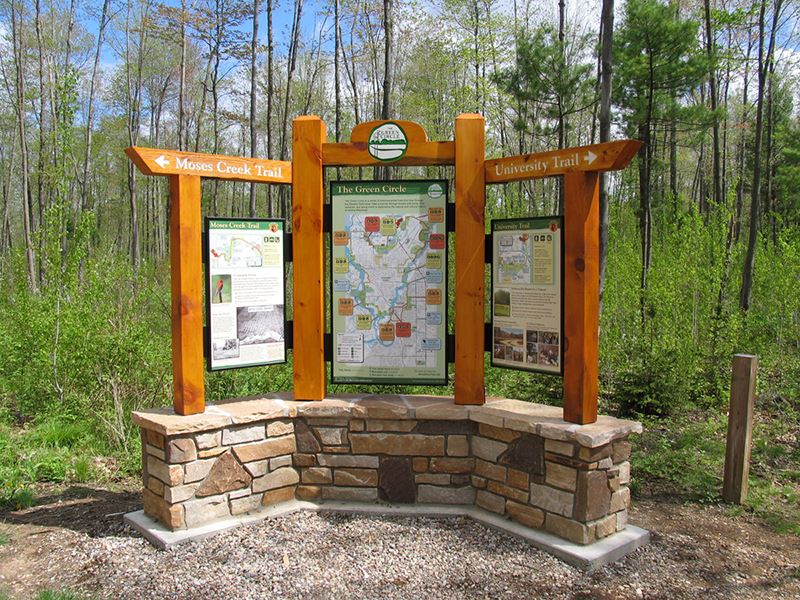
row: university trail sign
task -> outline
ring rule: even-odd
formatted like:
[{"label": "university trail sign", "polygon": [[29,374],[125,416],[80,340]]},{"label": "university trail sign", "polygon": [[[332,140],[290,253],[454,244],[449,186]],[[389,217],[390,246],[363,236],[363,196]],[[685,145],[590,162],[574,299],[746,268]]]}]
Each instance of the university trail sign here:
[{"label": "university trail sign", "polygon": [[[484,352],[491,351],[494,365],[564,374],[564,420],[585,424],[597,421],[599,237],[598,173],[625,168],[642,144],[629,140],[485,160],[484,119],[478,114],[463,114],[456,118],[454,140],[432,142],[419,124],[404,120],[363,122],[354,128],[349,142],[328,143],[324,122],[317,116],[301,116],[293,121],[292,162],[131,147],[125,151],[143,174],[170,177],[170,231],[174,396],[175,413],[186,415],[204,412],[202,231],[200,177],[291,185],[292,202],[291,255],[300,258],[293,268],[293,321],[286,324],[293,351],[295,400],[323,400],[327,394],[327,361],[334,360],[334,381],[406,380],[404,373],[431,371],[431,378],[443,384],[447,362],[454,362],[454,402],[460,405],[485,403]],[[342,212],[326,216],[324,169],[339,166],[427,166],[454,165],[454,219],[446,218],[446,182],[426,182],[426,192],[415,199],[356,193],[335,202]],[[485,186],[552,176],[563,176],[564,214],[542,222],[531,218],[494,226],[495,237],[485,236]],[[486,243],[506,261],[495,266],[502,288],[494,306],[500,321],[488,341],[484,324]],[[455,232],[455,334],[447,336],[447,234]],[[333,248],[330,277],[334,331],[326,344],[326,284],[325,247],[328,234]],[[231,360],[242,342],[232,324],[215,346],[220,361]],[[228,281],[214,271],[208,283],[223,317]],[[280,323],[250,310],[248,320]],[[337,182],[339,196],[358,182]],[[369,348],[379,348],[385,360],[375,363]],[[384,307],[377,300],[376,287],[383,286]],[[278,352],[258,360],[266,362],[283,358]],[[368,282],[364,258],[373,272]],[[515,313],[515,303],[530,314]],[[390,182],[398,189],[408,182]]]}]

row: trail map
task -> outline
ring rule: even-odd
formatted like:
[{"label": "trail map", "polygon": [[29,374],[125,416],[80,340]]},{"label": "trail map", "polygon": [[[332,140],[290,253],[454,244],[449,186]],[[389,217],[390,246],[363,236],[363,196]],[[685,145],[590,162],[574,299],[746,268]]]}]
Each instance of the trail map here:
[{"label": "trail map", "polygon": [[500,236],[498,245],[499,253],[499,278],[501,283],[510,284],[531,284],[531,266],[532,258],[530,237],[526,234],[519,235],[505,234]]},{"label": "trail map", "polygon": [[332,244],[333,383],[383,383],[442,384],[446,382],[446,276],[447,254],[445,209],[447,181],[393,181],[389,182],[333,182],[332,187]]}]

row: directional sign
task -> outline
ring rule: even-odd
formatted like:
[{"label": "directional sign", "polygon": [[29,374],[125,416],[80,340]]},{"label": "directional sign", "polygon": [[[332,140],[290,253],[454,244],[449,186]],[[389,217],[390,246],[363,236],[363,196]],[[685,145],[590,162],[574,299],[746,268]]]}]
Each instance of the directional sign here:
[{"label": "directional sign", "polygon": [[624,168],[640,148],[642,143],[636,140],[621,140],[618,141],[531,154],[520,155],[489,160],[485,161],[485,179],[487,184],[500,183],[546,177],[581,171],[611,171]]},{"label": "directional sign", "polygon": [[211,178],[250,181],[251,182],[291,184],[291,162],[186,152],[142,147],[131,147],[124,150],[130,159],[135,163],[141,172],[147,175],[196,175]]}]

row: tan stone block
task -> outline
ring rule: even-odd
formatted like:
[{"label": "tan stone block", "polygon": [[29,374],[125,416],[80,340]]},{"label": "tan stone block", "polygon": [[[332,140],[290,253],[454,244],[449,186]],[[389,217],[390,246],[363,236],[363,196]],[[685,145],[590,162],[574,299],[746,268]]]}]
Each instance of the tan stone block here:
[{"label": "tan stone block", "polygon": [[378,498],[378,493],[377,488],[371,487],[341,487],[335,486],[322,488],[322,497],[326,500],[336,500],[362,502],[375,502]]},{"label": "tan stone block", "polygon": [[179,438],[168,440],[167,450],[166,454],[168,459],[165,461],[171,464],[189,462],[197,459],[197,452],[193,438]]},{"label": "tan stone block", "polygon": [[164,435],[155,431],[147,429],[149,430],[144,430],[147,443],[159,449],[165,449],[165,441],[166,439]]},{"label": "tan stone block", "polygon": [[233,447],[233,450],[239,460],[243,463],[255,461],[295,452],[296,445],[294,436],[283,436],[269,439],[262,441]]},{"label": "tan stone block", "polygon": [[293,465],[296,467],[307,467],[316,465],[317,461],[316,456],[312,454],[307,454],[297,453],[292,455]]},{"label": "tan stone block", "polygon": [[489,424],[481,423],[479,426],[479,432],[481,436],[508,443],[520,437],[521,433],[502,427],[497,427]]},{"label": "tan stone block", "polygon": [[333,428],[322,427],[316,428],[316,432],[322,444],[328,446],[341,446],[347,443],[348,435],[346,428]]},{"label": "tan stone block", "polygon": [[350,454],[351,450],[349,446],[345,445],[346,446],[324,446],[324,452],[334,454]]},{"label": "tan stone block", "polygon": [[263,495],[259,493],[255,494],[251,494],[243,497],[230,500],[230,508],[232,516],[256,511],[260,509]]},{"label": "tan stone block", "polygon": [[470,413],[470,420],[474,422],[488,424],[502,428],[503,426],[503,415],[496,413],[490,409],[486,409],[485,406],[473,407]]},{"label": "tan stone block", "polygon": [[614,492],[620,489],[620,482],[618,474],[609,474],[608,479],[608,485],[610,492]]},{"label": "tan stone block", "polygon": [[148,456],[147,461],[147,471],[150,476],[158,478],[162,482],[171,486],[179,485],[184,482],[184,471],[182,465],[170,465],[152,456]]},{"label": "tan stone block", "polygon": [[244,467],[249,474],[253,477],[260,477],[266,475],[270,470],[269,463],[271,462],[267,459],[260,461],[256,461],[245,464]]},{"label": "tan stone block", "polygon": [[265,428],[263,424],[257,424],[255,425],[243,426],[225,429],[222,435],[222,444],[227,446],[230,445],[236,445],[265,439]]},{"label": "tan stone block", "polygon": [[199,460],[186,464],[184,483],[190,483],[204,479],[207,476],[216,460],[215,458],[209,458],[211,459]]},{"label": "tan stone block", "polygon": [[370,420],[366,422],[366,430],[369,432],[411,432],[417,425],[417,420],[409,420]]},{"label": "tan stone block", "polygon": [[209,473],[198,488],[195,494],[199,497],[213,496],[250,486],[252,477],[234,457],[232,453],[229,451],[218,458],[213,465]]},{"label": "tan stone block", "polygon": [[628,511],[624,510],[616,513],[616,531],[621,531],[625,529],[627,525],[628,519]]},{"label": "tan stone block", "polygon": [[572,517],[575,500],[575,495],[569,492],[553,488],[548,486],[535,483],[531,483],[530,490],[530,504],[546,511],[556,513],[566,517]]},{"label": "tan stone block", "polygon": [[202,499],[188,501],[181,505],[185,507],[185,519],[187,527],[191,528],[216,520],[231,516],[228,501],[226,494],[221,496],[214,496]]},{"label": "tan stone block", "polygon": [[490,492],[486,490],[477,490],[475,503],[482,508],[498,514],[504,515],[506,499],[499,495]]},{"label": "tan stone block", "polygon": [[614,513],[620,511],[628,509],[630,506],[630,489],[626,487],[622,487],[611,495],[610,506],[608,512]]},{"label": "tan stone block", "polygon": [[186,525],[184,517],[184,505],[180,504],[170,505],[160,496],[147,489],[143,490],[143,507],[146,514],[154,518],[171,530],[184,528]]},{"label": "tan stone block", "polygon": [[346,427],[349,423],[349,419],[345,417],[333,418],[332,416],[327,418],[309,418],[308,421],[309,425],[316,427]]},{"label": "tan stone block", "polygon": [[487,486],[487,479],[483,477],[472,475],[470,478],[472,486],[478,489],[485,489]]},{"label": "tan stone block", "polygon": [[508,500],[506,504],[506,514],[514,520],[525,526],[532,528],[541,528],[544,522],[545,514],[542,510],[523,504]]},{"label": "tan stone block", "polygon": [[361,468],[370,468],[377,469],[379,465],[379,458],[376,456],[338,455],[333,455],[319,454],[317,457],[318,461],[321,466],[334,467]]},{"label": "tan stone block", "polygon": [[593,521],[605,516],[609,511],[609,503],[611,495],[607,482],[606,471],[589,471],[587,472],[579,472],[578,479],[574,517],[578,520],[584,522]]},{"label": "tan stone block", "polygon": [[451,482],[454,485],[465,485],[470,483],[471,475],[465,474],[454,474],[450,476]]},{"label": "tan stone block", "polygon": [[164,493],[165,486],[161,481],[156,478],[152,477],[148,477],[147,485],[147,489],[148,489],[158,496],[163,497]]},{"label": "tan stone block", "polygon": [[268,423],[266,427],[266,432],[269,437],[275,437],[292,434],[294,433],[294,427],[291,421],[285,420],[279,420]]},{"label": "tan stone block", "polygon": [[360,419],[354,419],[349,422],[350,431],[357,432],[361,432],[365,430],[365,421]]},{"label": "tan stone block", "polygon": [[516,488],[528,490],[530,482],[529,474],[512,468],[508,468],[507,477],[507,483]]},{"label": "tan stone block", "polygon": [[405,456],[444,456],[445,439],[444,435],[433,436],[410,434],[374,433],[355,433],[350,436],[353,454],[383,454]]},{"label": "tan stone block", "polygon": [[493,493],[501,495],[509,499],[522,503],[527,503],[529,496],[529,492],[520,490],[499,482],[490,480],[487,484],[487,490]]},{"label": "tan stone block", "polygon": [[253,492],[261,492],[288,486],[298,483],[300,479],[296,470],[288,467],[271,472],[264,476],[253,480],[252,485]]},{"label": "tan stone block", "polygon": [[451,487],[446,487],[431,485],[418,485],[417,502],[422,503],[445,504],[465,504],[470,505],[474,503],[475,499],[475,490],[471,486]]},{"label": "tan stone block", "polygon": [[159,460],[166,461],[166,454],[165,450],[163,450],[149,444],[146,444],[146,453],[159,459]]},{"label": "tan stone block", "polygon": [[420,472],[424,472],[428,470],[428,459],[424,457],[416,457],[412,459],[412,465],[413,471],[418,473]]},{"label": "tan stone block", "polygon": [[164,497],[167,502],[171,504],[176,504],[187,500],[193,497],[198,487],[198,484],[188,484],[174,487],[165,487],[164,493]]},{"label": "tan stone block", "polygon": [[217,447],[221,445],[222,433],[221,431],[215,431],[213,432],[195,434],[195,442],[198,450],[206,450]]},{"label": "tan stone block", "polygon": [[471,440],[471,445],[472,453],[477,457],[490,462],[496,462],[499,457],[508,447],[508,444],[487,438],[477,436],[473,436]]},{"label": "tan stone block", "polygon": [[316,484],[329,484],[333,482],[333,476],[330,468],[322,467],[312,467],[301,470],[301,480],[303,483]]},{"label": "tan stone block", "polygon": [[334,484],[338,486],[351,487],[373,487],[378,485],[378,470],[351,468],[339,468],[334,471]]},{"label": "tan stone block", "polygon": [[581,545],[590,544],[594,539],[594,528],[585,524],[550,513],[546,515],[545,528],[550,532],[560,537]]},{"label": "tan stone block", "polygon": [[631,467],[630,462],[625,461],[616,466],[617,471],[618,469],[619,483],[622,485],[628,485],[631,480]]},{"label": "tan stone block", "polygon": [[469,455],[469,443],[467,435],[449,435],[447,438],[447,455],[457,457],[465,457]]},{"label": "tan stone block", "polygon": [[262,505],[267,506],[295,499],[295,485],[283,488],[277,489],[265,492],[262,498]]},{"label": "tan stone block", "polygon": [[210,458],[218,456],[222,454],[228,450],[228,448],[220,446],[221,447],[217,447],[204,450],[200,450],[198,453],[198,458]]},{"label": "tan stone block", "polygon": [[631,443],[626,440],[620,440],[613,443],[612,458],[613,462],[616,464],[629,460],[631,453]]},{"label": "tan stone block", "polygon": [[600,539],[606,537],[616,532],[617,518],[615,514],[612,514],[599,520],[594,523],[596,539]]},{"label": "tan stone block", "polygon": [[272,471],[285,467],[291,467],[293,463],[292,462],[292,455],[285,455],[269,459],[269,469]]},{"label": "tan stone block", "polygon": [[569,457],[573,457],[576,449],[573,443],[558,440],[546,439],[545,442],[545,451]]},{"label": "tan stone block", "polygon": [[577,490],[577,470],[573,468],[559,464],[547,461],[546,464],[546,483],[558,488],[573,492]]},{"label": "tan stone block", "polygon": [[298,485],[295,494],[297,499],[309,501],[321,497],[321,487],[314,485]]},{"label": "tan stone block", "polygon": [[418,420],[448,420],[455,421],[468,419],[469,415],[468,407],[463,405],[457,405],[450,403],[439,403],[426,406],[420,406],[416,408],[415,415]]},{"label": "tan stone block", "polygon": [[434,473],[471,473],[474,469],[476,459],[470,458],[437,457],[430,460],[430,471]]},{"label": "tan stone block", "polygon": [[489,462],[480,459],[476,459],[474,473],[483,477],[500,481],[505,481],[507,471],[505,467]]},{"label": "tan stone block", "polygon": [[585,446],[581,446],[578,455],[581,460],[587,462],[596,462],[611,456],[613,449],[612,444],[607,444],[594,448],[590,448]]},{"label": "tan stone block", "polygon": [[415,476],[415,483],[419,484],[444,485],[449,485],[451,480],[451,476],[447,474],[420,473]]}]

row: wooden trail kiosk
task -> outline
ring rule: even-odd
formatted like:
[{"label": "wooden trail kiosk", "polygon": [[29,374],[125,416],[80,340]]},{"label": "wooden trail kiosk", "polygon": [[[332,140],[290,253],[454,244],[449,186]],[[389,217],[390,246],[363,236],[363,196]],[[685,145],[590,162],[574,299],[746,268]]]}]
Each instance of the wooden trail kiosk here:
[{"label": "wooden trail kiosk", "polygon": [[341,167],[453,165],[455,169],[455,404],[477,405],[484,404],[484,328],[473,325],[484,320],[485,186],[553,176],[564,177],[564,420],[582,425],[597,421],[599,294],[599,218],[598,173],[625,168],[641,146],[641,142],[630,140],[485,160],[484,118],[476,114],[463,114],[456,118],[454,141],[430,141],[421,125],[407,121],[389,121],[400,127],[407,137],[407,147],[402,157],[387,163],[368,153],[368,136],[385,121],[363,122],[354,128],[349,143],[327,143],[325,123],[316,116],[299,116],[293,123],[292,162],[242,158],[133,147],[125,151],[143,174],[170,177],[170,239],[174,396],[175,413],[186,415],[202,413],[204,409],[200,176],[260,183],[292,184],[292,256],[303,258],[294,267],[293,317],[294,397],[299,400],[322,400],[327,394],[325,346],[324,168]]},{"label": "wooden trail kiosk", "polygon": [[[486,160],[483,116],[467,113],[456,118],[453,141],[430,141],[420,125],[407,121],[377,121],[356,125],[348,143],[329,143],[322,119],[305,115],[293,121],[292,162],[208,155],[157,149],[129,148],[125,152],[144,174],[170,177],[170,239],[174,408],[135,411],[131,417],[142,433],[144,509],[125,518],[156,546],[166,547],[255,518],[299,510],[336,510],[415,514],[417,502],[448,515],[460,514],[516,534],[576,565],[593,568],[614,560],[648,542],[648,532],[628,524],[631,435],[641,431],[641,423],[597,415],[598,365],[599,173],[624,168],[642,145],[631,140]],[[283,270],[283,233],[281,220],[251,220],[222,244],[219,231],[239,225],[221,215],[208,219],[208,265],[206,305],[210,330],[204,341],[201,177],[292,185],[293,321],[285,321],[282,300],[274,298]],[[284,327],[277,362],[284,362],[289,339],[293,350],[293,390],[204,404],[204,348],[211,368],[253,342],[252,321],[274,323],[278,312]],[[489,236],[485,221],[486,186],[563,175],[564,215],[493,221]],[[564,375],[564,408],[511,399],[485,398],[485,351],[490,350],[492,365]],[[422,165],[454,165],[454,203],[448,203],[448,180],[331,181],[329,206],[325,202],[325,168]],[[332,383],[448,383],[447,363],[454,362],[454,396],[328,394],[327,360],[331,361]],[[259,249],[243,269],[263,269],[265,285],[236,298],[238,271],[233,266],[233,235]],[[454,333],[447,333],[447,233],[455,233]],[[492,324],[485,324],[487,262],[492,262]],[[376,269],[370,285],[385,285],[367,301],[365,266]],[[330,287],[331,333],[326,332],[326,278]],[[330,231],[330,274],[325,274],[325,244]],[[213,314],[229,316],[216,337]],[[496,271],[503,289],[494,290]],[[240,362],[229,368],[268,362]],[[523,293],[523,304],[510,299]]]}]

